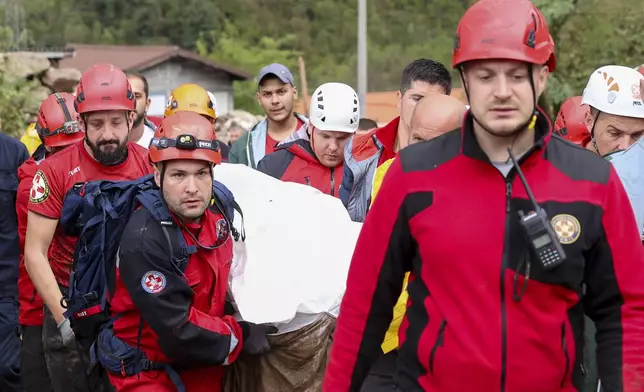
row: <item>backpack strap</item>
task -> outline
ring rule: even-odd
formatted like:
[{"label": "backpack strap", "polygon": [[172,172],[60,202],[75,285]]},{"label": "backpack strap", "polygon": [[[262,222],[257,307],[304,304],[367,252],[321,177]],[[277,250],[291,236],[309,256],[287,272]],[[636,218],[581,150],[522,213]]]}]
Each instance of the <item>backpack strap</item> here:
[{"label": "backpack strap", "polygon": [[240,237],[243,242],[246,237],[244,225],[244,217],[241,208],[237,202],[233,198],[227,201],[232,205],[233,209],[239,213],[242,219],[241,226],[241,233],[234,227],[232,223],[235,216],[229,216],[228,210],[224,205],[223,201],[219,197],[216,192],[213,192],[213,199],[214,205],[217,209],[225,218],[231,230],[232,235],[235,241],[239,241]]},{"label": "backpack strap", "polygon": [[[238,212],[241,218],[241,238],[242,242],[244,242],[246,238],[245,228],[244,223],[244,217],[241,208],[235,199],[232,200],[232,205],[234,209],[234,210]],[[236,233],[236,230],[231,224],[231,226]]]},{"label": "backpack strap", "polygon": [[197,247],[193,245],[189,246],[186,241],[181,230],[172,218],[167,206],[160,196],[159,191],[153,187],[151,183],[145,183],[139,184],[139,191],[137,199],[143,207],[147,209],[159,224],[169,245],[170,253],[170,258],[174,267],[176,267],[182,276],[186,268],[189,256],[197,251]]},{"label": "backpack strap", "polygon": [[[213,181],[213,191],[212,195],[213,203],[219,212],[223,215],[231,229],[231,232],[235,241],[239,241],[240,237],[244,242],[246,237],[244,223],[244,217],[241,208],[235,199],[232,192],[222,183],[218,181]],[[241,225],[241,234],[232,224],[234,221],[234,214],[235,210],[239,213],[242,220]]]}]

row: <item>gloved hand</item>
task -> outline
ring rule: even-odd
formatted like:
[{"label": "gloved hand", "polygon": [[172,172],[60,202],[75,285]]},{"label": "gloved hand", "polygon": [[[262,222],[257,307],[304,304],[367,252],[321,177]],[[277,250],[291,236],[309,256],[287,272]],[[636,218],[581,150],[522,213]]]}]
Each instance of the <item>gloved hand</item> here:
[{"label": "gloved hand", "polygon": [[69,319],[65,318],[61,323],[57,325],[59,331],[62,337],[63,346],[67,347],[76,348],[75,341],[75,335],[71,326]]},{"label": "gloved hand", "polygon": [[242,340],[243,347],[242,351],[251,355],[256,355],[264,353],[270,350],[270,346],[267,335],[276,333],[278,330],[275,326],[263,324],[258,324],[242,321],[238,323],[241,326],[243,335]]}]

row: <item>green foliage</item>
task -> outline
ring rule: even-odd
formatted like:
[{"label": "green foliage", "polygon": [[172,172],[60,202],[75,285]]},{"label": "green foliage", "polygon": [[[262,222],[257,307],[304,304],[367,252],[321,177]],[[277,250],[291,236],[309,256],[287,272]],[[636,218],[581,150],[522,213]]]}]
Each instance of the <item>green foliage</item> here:
[{"label": "green foliage", "polygon": [[[29,81],[11,74],[0,69],[0,132],[6,133],[12,136],[18,137],[24,131],[26,124],[26,117],[23,108],[30,107],[39,106],[40,102],[34,102],[34,97],[33,90],[39,86],[38,81]],[[15,44],[12,31],[6,27],[0,27],[0,50],[5,50],[13,48]],[[27,35],[26,33],[20,36],[17,42],[20,42],[26,39]]]},{"label": "green foliage", "polygon": [[[220,62],[231,64],[255,74],[262,66],[271,62],[284,62],[297,77],[297,58],[300,54],[306,62],[308,85],[311,90],[324,82],[337,81],[356,86],[357,44],[357,1],[327,0],[127,0],[95,0],[80,2],[73,0],[23,0],[28,29],[20,40],[3,41],[42,46],[62,46],[70,42],[128,44],[172,44],[195,50]],[[581,94],[589,74],[597,67],[608,64],[638,65],[644,62],[644,47],[641,26],[644,19],[644,7],[637,7],[632,0],[532,0],[545,15],[556,44],[558,65],[555,73],[550,78],[545,101],[554,111],[566,97]],[[398,89],[401,69],[412,60],[422,57],[435,59],[449,66],[454,33],[463,11],[476,0],[368,0],[368,84],[371,91]],[[235,85],[236,105],[257,112],[254,82],[246,82]]]},{"label": "green foliage", "polygon": [[[282,63],[290,68],[296,77],[299,52],[293,49],[296,38],[295,34],[285,35],[279,38],[262,37],[250,45],[242,39],[238,29],[231,24],[226,24],[224,31],[218,34],[212,31],[202,36],[197,42],[197,52],[202,55],[207,56],[217,61],[225,59],[226,63],[255,73],[264,66],[274,62]],[[234,91],[235,106],[241,109],[260,114],[262,113],[256,99],[257,85],[257,80],[243,82],[235,82]]]},{"label": "green foliage", "polygon": [[26,118],[22,108],[29,107],[38,106],[40,102],[33,102],[34,98],[33,91],[40,84],[35,81],[27,81],[9,74],[0,70],[0,108],[1,132],[6,133],[12,136],[19,137],[26,127]]}]

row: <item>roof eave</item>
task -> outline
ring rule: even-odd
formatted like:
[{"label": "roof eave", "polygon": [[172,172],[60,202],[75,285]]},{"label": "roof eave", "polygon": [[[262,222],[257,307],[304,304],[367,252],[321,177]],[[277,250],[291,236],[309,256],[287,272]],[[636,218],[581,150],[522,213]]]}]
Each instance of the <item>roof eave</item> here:
[{"label": "roof eave", "polygon": [[179,58],[197,62],[211,68],[226,72],[236,81],[244,81],[252,79],[253,75],[249,73],[230,66],[224,65],[197,55],[177,47],[176,49],[163,54],[140,64],[138,64],[130,69],[133,71],[141,72],[151,68],[174,58]]}]

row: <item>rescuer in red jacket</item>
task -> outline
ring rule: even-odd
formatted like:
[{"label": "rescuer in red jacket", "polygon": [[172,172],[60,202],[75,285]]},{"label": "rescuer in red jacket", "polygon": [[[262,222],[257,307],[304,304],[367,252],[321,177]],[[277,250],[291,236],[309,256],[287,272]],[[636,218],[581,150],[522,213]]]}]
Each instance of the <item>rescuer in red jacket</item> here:
[{"label": "rescuer in red jacket", "polygon": [[[461,129],[403,149],[391,166],[373,206],[366,217],[351,264],[323,389],[327,392],[359,391],[366,374],[380,352],[380,345],[392,318],[392,309],[400,293],[405,272],[410,271],[407,308],[399,333],[400,345],[396,379],[398,390],[442,392],[524,392],[579,391],[582,387],[583,314],[587,313],[597,326],[599,376],[606,392],[636,392],[644,389],[644,250],[628,197],[610,163],[595,154],[552,136],[551,123],[536,104],[555,65],[554,44],[542,13],[528,0],[480,0],[468,9],[458,25],[452,64],[459,71],[471,107]],[[551,265],[554,259],[537,251],[545,244],[561,246],[566,257]],[[520,213],[530,216],[532,211],[543,212],[542,219],[530,219],[539,230],[524,230]],[[528,186],[521,179],[508,151],[516,157]],[[531,189],[537,202],[529,200],[527,189]]]},{"label": "rescuer in red jacket", "polygon": [[67,191],[79,182],[102,180],[122,181],[135,179],[152,172],[146,149],[126,139],[134,121],[135,98],[128,80],[123,71],[110,64],[98,64],[89,68],[83,73],[75,94],[75,107],[85,132],[83,141],[74,144],[42,162],[35,175],[30,195],[28,221],[24,252],[25,266],[34,285],[45,302],[45,318],[43,324],[43,344],[53,392],[81,391],[102,392],[110,389],[107,377],[89,361],[89,350],[79,348],[69,319],[65,317],[63,294],[67,295],[77,239],[66,235],[59,224]]},{"label": "rescuer in red jacket", "polygon": [[24,264],[24,245],[27,226],[28,206],[33,179],[41,162],[61,150],[70,145],[83,140],[84,135],[78,122],[78,116],[74,107],[74,97],[68,93],[56,93],[47,97],[41,104],[35,128],[43,144],[38,147],[31,157],[18,170],[19,181],[16,204],[21,253],[19,268],[18,288],[19,310],[19,323],[22,329],[21,369],[25,376],[22,381],[25,392],[42,392],[51,390],[51,384],[46,365],[42,339],[42,330],[44,314],[44,302],[37,292],[28,274]]},{"label": "rescuer in red jacket", "polygon": [[317,88],[314,92],[311,99],[309,128],[298,132],[306,132],[305,137],[278,145],[275,152],[266,156],[259,162],[258,170],[283,181],[299,183],[312,186],[324,193],[339,197],[338,191],[342,181],[345,144],[358,128],[360,115],[358,95],[350,86],[339,83],[326,83]]},{"label": "rescuer in red jacket", "polygon": [[[256,354],[268,349],[267,333],[268,327],[238,321],[224,312],[229,273],[233,256],[233,242],[228,221],[218,209],[211,207],[213,183],[212,166],[221,163],[219,148],[212,148],[216,139],[210,122],[195,112],[179,112],[164,119],[156,131],[150,146],[150,159],[155,167],[155,181],[166,204],[180,228],[189,247],[195,246],[197,251],[189,255],[185,272],[179,271],[167,255],[179,251],[169,249],[169,243],[159,222],[153,218],[147,209],[141,208],[133,213],[124,229],[119,251],[115,291],[110,303],[112,316],[115,320],[113,330],[115,338],[123,342],[134,352],[140,349],[139,357],[157,363],[169,364],[170,371],[144,369],[132,376],[110,373],[110,380],[117,391],[158,392],[173,392],[178,390],[178,380],[171,377],[178,376],[185,387],[184,392],[216,392],[221,390],[226,365],[232,363],[242,351],[251,354]],[[112,352],[112,357],[125,354]],[[188,147],[178,144],[187,142]]]}]

